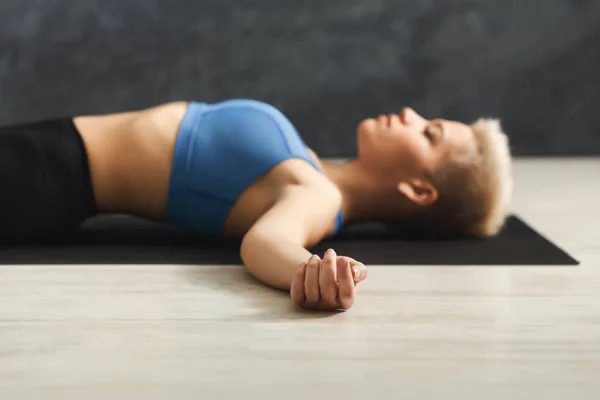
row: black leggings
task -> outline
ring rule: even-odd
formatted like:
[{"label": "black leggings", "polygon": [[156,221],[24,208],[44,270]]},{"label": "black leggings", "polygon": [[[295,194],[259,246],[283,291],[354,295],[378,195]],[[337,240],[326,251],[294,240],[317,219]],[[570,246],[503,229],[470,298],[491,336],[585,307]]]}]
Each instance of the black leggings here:
[{"label": "black leggings", "polygon": [[57,119],[27,124],[0,127],[0,246],[8,242],[59,237],[72,231],[84,220],[96,213],[96,208],[90,176],[86,150],[80,136],[71,119]]}]

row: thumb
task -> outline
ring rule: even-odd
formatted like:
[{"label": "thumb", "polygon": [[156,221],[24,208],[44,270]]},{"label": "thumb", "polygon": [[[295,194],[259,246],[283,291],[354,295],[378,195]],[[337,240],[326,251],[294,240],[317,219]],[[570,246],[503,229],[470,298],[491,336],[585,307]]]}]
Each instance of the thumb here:
[{"label": "thumb", "polygon": [[365,265],[351,257],[345,256],[340,256],[337,258],[342,258],[346,259],[349,263],[351,267],[352,275],[355,283],[363,282],[367,277],[367,269]]},{"label": "thumb", "polygon": [[351,264],[352,274],[355,282],[358,283],[364,281],[367,277],[367,269],[365,265],[359,262],[356,262]]}]

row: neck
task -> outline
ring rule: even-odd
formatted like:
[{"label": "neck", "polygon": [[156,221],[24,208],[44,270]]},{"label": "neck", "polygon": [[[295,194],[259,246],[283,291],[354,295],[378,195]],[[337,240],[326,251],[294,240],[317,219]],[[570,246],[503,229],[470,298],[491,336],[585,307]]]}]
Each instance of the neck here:
[{"label": "neck", "polygon": [[354,159],[341,163],[321,162],[324,171],[327,176],[341,191],[343,200],[342,208],[344,215],[344,222],[373,221],[379,221],[392,219],[402,219],[415,212],[414,208],[396,189],[394,184],[384,183],[379,179],[375,179],[372,173],[365,169],[358,159]]}]

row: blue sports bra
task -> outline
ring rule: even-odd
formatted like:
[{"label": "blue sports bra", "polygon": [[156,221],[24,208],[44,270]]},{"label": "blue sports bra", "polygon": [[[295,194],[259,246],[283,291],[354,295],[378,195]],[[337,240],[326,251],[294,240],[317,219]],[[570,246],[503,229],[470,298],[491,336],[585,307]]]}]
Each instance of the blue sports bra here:
[{"label": "blue sports bra", "polygon": [[[210,234],[220,235],[229,212],[242,192],[257,179],[283,161],[292,158],[299,158],[305,160],[322,172],[292,123],[275,107],[255,100],[235,99],[212,104],[191,102],[181,122],[175,146],[167,207],[167,219]],[[344,222],[341,209],[335,219],[334,235]]]}]

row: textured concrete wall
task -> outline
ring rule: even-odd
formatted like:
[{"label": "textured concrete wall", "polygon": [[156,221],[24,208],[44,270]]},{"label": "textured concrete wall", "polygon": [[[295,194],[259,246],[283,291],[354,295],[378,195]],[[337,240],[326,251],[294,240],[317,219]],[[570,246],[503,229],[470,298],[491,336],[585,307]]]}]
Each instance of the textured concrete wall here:
[{"label": "textured concrete wall", "polygon": [[428,117],[443,117],[469,121],[480,115],[501,116],[513,143],[515,154],[600,154],[600,1],[586,0],[301,0],[77,0],[4,0],[0,2],[0,123],[11,123],[53,116],[107,112],[143,107],[170,100],[189,99],[215,101],[232,97],[249,97],[271,102],[288,114],[308,143],[324,156],[352,156],[355,152],[354,127],[361,118],[411,105]]}]

